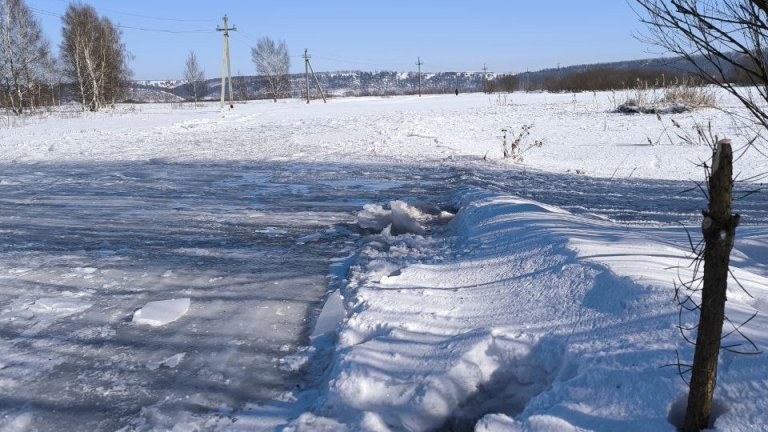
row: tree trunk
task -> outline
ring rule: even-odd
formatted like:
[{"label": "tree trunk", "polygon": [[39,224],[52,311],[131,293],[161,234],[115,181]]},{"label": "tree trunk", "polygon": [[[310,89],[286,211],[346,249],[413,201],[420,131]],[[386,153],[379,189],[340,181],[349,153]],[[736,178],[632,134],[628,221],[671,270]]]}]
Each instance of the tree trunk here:
[{"label": "tree trunk", "polygon": [[685,422],[683,428],[683,432],[697,432],[708,427],[712,409],[712,402],[717,376],[717,365],[721,341],[725,307],[730,252],[732,248],[739,216],[731,214],[732,188],[732,152],[730,140],[723,140],[717,143],[717,148],[713,158],[712,172],[709,181],[710,208],[704,212],[702,230],[705,241],[703,287],[698,330]]}]

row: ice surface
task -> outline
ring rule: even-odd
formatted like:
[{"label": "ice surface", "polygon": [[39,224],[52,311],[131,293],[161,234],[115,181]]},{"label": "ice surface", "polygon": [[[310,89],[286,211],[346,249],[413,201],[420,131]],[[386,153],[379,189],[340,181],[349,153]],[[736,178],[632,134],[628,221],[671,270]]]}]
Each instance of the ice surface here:
[{"label": "ice surface", "polygon": [[[137,324],[149,325],[155,327],[164,325],[177,320],[188,312],[191,302],[191,298],[182,298],[180,299],[173,299],[149,302],[140,309],[135,312],[133,316],[133,322]],[[160,277],[166,277],[166,272]]]},{"label": "ice surface", "polygon": [[[302,370],[311,355],[308,322],[314,322],[329,287],[328,268],[353,253],[359,234],[353,224],[363,202],[386,202],[413,195],[426,186],[447,199],[443,170],[432,170],[431,179],[408,180],[412,168],[324,165],[308,164],[181,164],[156,161],[119,163],[13,164],[1,171],[18,181],[0,189],[0,221],[7,235],[0,236],[0,328],[8,337],[0,341],[0,386],[8,395],[0,405],[0,431],[17,420],[39,431],[52,431],[66,428],[95,430],[172,429],[177,425],[202,424],[219,418],[222,404],[238,411],[247,404],[276,398],[306,381]],[[330,349],[336,325],[346,313],[323,314],[328,334],[320,351]],[[349,191],[350,178],[389,185]],[[167,323],[154,328],[137,322]],[[72,408],[84,404],[91,408],[83,411]],[[175,306],[158,311],[158,305]]]},{"label": "ice surface", "polygon": [[78,298],[56,297],[46,297],[35,300],[25,308],[37,316],[45,316],[59,318],[66,317],[84,311],[90,307],[91,303]]}]

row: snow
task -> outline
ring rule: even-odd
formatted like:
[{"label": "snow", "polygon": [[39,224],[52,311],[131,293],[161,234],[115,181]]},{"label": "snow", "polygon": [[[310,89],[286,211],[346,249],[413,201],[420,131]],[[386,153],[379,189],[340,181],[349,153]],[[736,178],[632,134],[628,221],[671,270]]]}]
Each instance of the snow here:
[{"label": "snow", "polygon": [[[122,106],[99,114],[62,111],[0,125],[0,390],[0,430],[103,430],[328,431],[459,430],[496,431],[673,431],[679,422],[686,386],[669,363],[694,356],[678,331],[678,311],[673,301],[676,282],[693,278],[687,228],[697,243],[703,199],[695,193],[682,194],[702,172],[695,164],[712,156],[709,148],[685,143],[668,130],[673,119],[689,134],[694,124],[708,124],[739,148],[750,139],[750,128],[731,119],[724,110],[743,112],[734,99],[719,95],[721,108],[660,116],[612,114],[613,93],[481,95],[332,99],[326,104],[292,101],[246,103],[222,112],[215,103],[196,109],[167,105]],[[742,330],[763,351],[768,344],[768,202],[763,191],[734,204],[743,217],[733,253],[726,313],[736,324],[759,312]],[[768,361],[765,355],[739,356],[723,352],[719,368],[714,431],[760,430],[768,421]],[[544,140],[517,164],[501,160],[501,128],[514,130],[533,123],[530,140]],[[736,162],[742,179],[764,172],[764,155],[750,150]],[[683,315],[683,325],[694,324],[695,315]],[[761,185],[736,185],[743,192]]]},{"label": "snow", "polygon": [[[174,299],[150,302],[134,313],[132,319],[134,323],[142,325],[148,325],[153,327],[162,326],[177,320],[188,312],[191,302],[191,298],[182,298],[180,299]],[[170,270],[161,275],[161,277],[170,277]]]},{"label": "snow", "polygon": [[[752,129],[734,120],[727,111],[744,112],[736,100],[725,95],[719,97],[720,109],[705,109],[689,113],[663,116],[661,121],[652,115],[624,115],[610,112],[614,107],[612,100],[622,101],[622,93],[599,92],[574,94],[518,93],[503,96],[470,94],[458,97],[439,95],[380,98],[372,97],[331,99],[328,104],[306,104],[296,99],[274,103],[263,101],[237,105],[234,111],[219,112],[219,103],[207,103],[195,111],[191,105],[175,109],[172,104],[130,105],[99,113],[67,112],[65,118],[57,118],[55,114],[20,121],[19,126],[2,130],[3,151],[0,162],[167,160],[179,161],[243,160],[355,162],[384,161],[391,163],[424,162],[469,155],[499,159],[501,155],[501,129],[519,130],[523,125],[533,125],[529,141],[544,140],[544,146],[525,154],[524,165],[556,173],[581,172],[591,176],[611,178],[698,179],[702,172],[694,164],[710,157],[707,146],[686,144],[675,135],[682,133],[695,137],[694,125],[712,125],[714,131],[733,140],[734,148],[740,148],[752,138]],[[762,156],[757,152],[748,152],[737,164],[743,178],[762,173]],[[672,119],[682,126],[679,130],[673,127]],[[656,145],[647,145],[650,138]]]}]

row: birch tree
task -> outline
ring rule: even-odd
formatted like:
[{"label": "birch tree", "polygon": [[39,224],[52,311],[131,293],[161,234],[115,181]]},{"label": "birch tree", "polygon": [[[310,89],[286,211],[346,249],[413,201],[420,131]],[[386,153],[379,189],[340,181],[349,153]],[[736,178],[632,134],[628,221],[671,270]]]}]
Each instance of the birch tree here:
[{"label": "birch tree", "polygon": [[276,42],[268,37],[264,37],[259,39],[256,46],[251,49],[252,59],[256,67],[257,73],[265,77],[268,85],[268,93],[276,103],[278,98],[287,96],[290,86],[290,79],[289,75],[290,63],[290,59],[285,41]]},{"label": "birch tree", "polygon": [[70,4],[63,19],[61,54],[64,71],[68,78],[75,83],[83,109],[96,111],[109,104],[114,104],[126,89],[126,84],[131,75],[127,65],[128,55],[125,45],[121,41],[121,34],[108,18],[98,16],[94,8],[88,5]]},{"label": "birch tree", "polygon": [[16,114],[22,114],[25,109],[32,109],[44,103],[43,92],[47,90],[45,86],[47,75],[52,66],[49,44],[43,35],[39,23],[23,0],[0,0],[0,87],[2,91],[0,98],[0,103]]},{"label": "birch tree", "polygon": [[200,69],[195,52],[190,50],[185,64],[184,79],[190,87],[193,95],[195,109],[197,106],[198,99],[205,93],[207,88],[204,71]]}]

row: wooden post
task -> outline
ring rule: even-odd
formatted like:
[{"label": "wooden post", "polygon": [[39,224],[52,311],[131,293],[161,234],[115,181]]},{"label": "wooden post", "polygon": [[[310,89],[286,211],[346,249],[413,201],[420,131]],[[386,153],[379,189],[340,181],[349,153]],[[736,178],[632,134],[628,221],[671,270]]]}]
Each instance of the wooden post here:
[{"label": "wooden post", "polygon": [[703,286],[698,329],[685,421],[682,431],[687,432],[697,432],[708,427],[712,409],[712,403],[717,377],[717,365],[724,321],[729,259],[740,215],[731,215],[732,191],[732,152],[730,140],[722,140],[717,143],[709,185],[709,208],[703,212],[702,232],[705,241]]}]

